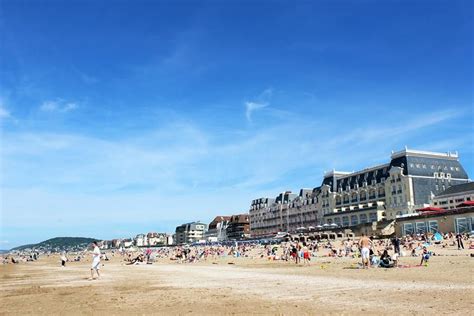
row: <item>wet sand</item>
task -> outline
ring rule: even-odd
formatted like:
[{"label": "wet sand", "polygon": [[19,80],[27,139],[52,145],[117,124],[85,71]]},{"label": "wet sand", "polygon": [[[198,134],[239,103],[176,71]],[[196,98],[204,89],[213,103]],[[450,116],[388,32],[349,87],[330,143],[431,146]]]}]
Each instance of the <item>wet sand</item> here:
[{"label": "wet sand", "polygon": [[[474,259],[468,256],[468,251],[459,252],[451,251],[445,256],[432,257],[427,267],[361,270],[357,268],[358,259],[321,257],[312,260],[310,266],[298,266],[293,263],[245,258],[222,258],[191,264],[181,264],[165,259],[153,264],[125,265],[118,255],[103,264],[101,280],[88,281],[90,262],[69,262],[66,268],[60,268],[58,256],[44,257],[37,262],[0,266],[0,298],[2,315],[23,314],[149,314],[274,314],[322,314],[333,315],[378,314],[426,315],[437,314],[451,315],[470,314],[474,297]],[[417,265],[420,258],[402,258],[401,263],[407,265]]]}]

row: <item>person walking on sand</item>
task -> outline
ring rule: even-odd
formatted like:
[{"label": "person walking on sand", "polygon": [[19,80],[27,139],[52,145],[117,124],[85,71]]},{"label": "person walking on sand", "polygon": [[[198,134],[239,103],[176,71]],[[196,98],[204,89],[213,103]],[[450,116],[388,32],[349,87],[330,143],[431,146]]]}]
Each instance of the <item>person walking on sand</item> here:
[{"label": "person walking on sand", "polygon": [[93,259],[91,269],[91,276],[90,280],[96,279],[94,277],[94,270],[95,270],[97,274],[97,278],[100,278],[100,272],[99,274],[100,266],[100,260],[101,254],[100,250],[96,241],[95,240],[92,244],[93,248]]},{"label": "person walking on sand", "polygon": [[361,238],[359,241],[360,253],[361,251],[362,264],[363,268],[369,269],[370,261],[369,259],[370,255],[370,251],[369,248],[371,244],[371,242],[369,238],[363,233]]},{"label": "person walking on sand", "polygon": [[457,243],[458,249],[459,250],[464,249],[463,240],[462,234],[460,233],[459,232],[456,236]]},{"label": "person walking on sand", "polygon": [[66,266],[66,262],[69,261],[67,256],[65,252],[62,252],[61,255],[60,260],[61,258],[61,266],[64,267]]}]

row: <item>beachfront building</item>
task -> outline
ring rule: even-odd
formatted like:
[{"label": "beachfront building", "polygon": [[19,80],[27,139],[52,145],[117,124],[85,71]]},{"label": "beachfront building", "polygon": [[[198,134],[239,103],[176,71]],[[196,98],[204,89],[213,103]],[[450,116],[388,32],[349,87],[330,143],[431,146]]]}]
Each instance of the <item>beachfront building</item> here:
[{"label": "beachfront building", "polygon": [[396,152],[392,152],[390,162],[371,167],[355,172],[330,171],[325,173],[322,184],[312,190],[302,189],[298,196],[292,195],[286,199],[281,197],[290,191],[281,194],[274,200],[264,198],[253,200],[249,211],[251,232],[252,236],[268,236],[283,231],[291,232],[317,226],[349,227],[384,220],[392,220],[399,216],[413,213],[418,209],[429,205],[433,195],[439,194],[452,186],[469,182],[467,174],[461,164],[457,153],[440,153],[406,149]]},{"label": "beachfront building", "polygon": [[147,234],[147,242],[148,240],[147,246],[160,246],[167,245],[166,235],[165,233],[161,233],[151,232]]},{"label": "beachfront building", "polygon": [[288,211],[291,202],[296,198],[296,194],[294,194],[290,191],[281,192],[276,198],[261,198],[253,200],[249,211],[249,216],[250,228],[252,237],[264,236],[274,234],[278,232],[282,232],[287,230],[287,219],[289,214]]},{"label": "beachfront building", "polygon": [[466,202],[461,204],[456,208],[443,210],[443,209],[421,212],[417,215],[400,218],[397,219],[395,225],[395,234],[399,237],[416,234],[435,233],[439,232],[444,234],[449,232],[460,233],[470,233],[474,228],[474,206],[470,203]]},{"label": "beachfront building", "polygon": [[146,235],[144,234],[138,234],[135,238],[134,240],[135,246],[140,247],[147,246],[148,244],[148,239]]},{"label": "beachfront building", "polygon": [[241,240],[250,237],[250,233],[249,216],[248,214],[240,214],[236,215],[232,215],[229,222],[228,226],[226,230],[227,240]]},{"label": "beachfront building", "polygon": [[226,231],[231,218],[230,216],[216,216],[210,224],[209,224],[207,232],[205,234],[205,239],[212,242],[223,241],[227,240],[227,235]]},{"label": "beachfront building", "polygon": [[134,240],[130,238],[128,239],[123,239],[122,242],[123,247],[128,248],[133,246],[134,242]]},{"label": "beachfront building", "polygon": [[455,208],[460,204],[466,202],[474,202],[474,182],[470,182],[462,184],[455,185],[448,188],[444,191],[432,197],[432,201],[431,205],[444,209],[451,209]]},{"label": "beachfront building", "polygon": [[176,236],[174,240],[175,244],[184,244],[198,242],[204,240],[204,236],[207,229],[207,224],[198,221],[196,222],[192,222],[183,224],[177,227],[176,228]]}]

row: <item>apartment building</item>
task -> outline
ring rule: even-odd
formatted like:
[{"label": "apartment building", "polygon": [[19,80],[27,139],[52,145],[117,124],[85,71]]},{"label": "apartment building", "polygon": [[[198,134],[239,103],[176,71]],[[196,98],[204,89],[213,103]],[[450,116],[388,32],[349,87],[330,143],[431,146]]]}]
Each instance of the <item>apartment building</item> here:
[{"label": "apartment building", "polygon": [[440,193],[453,186],[469,182],[467,174],[459,161],[458,153],[441,153],[406,149],[396,152],[392,152],[389,162],[354,172],[331,171],[324,174],[322,184],[314,189],[301,189],[299,195],[295,195],[288,191],[280,194],[276,199],[264,198],[253,200],[250,207],[250,227],[252,236],[264,236],[274,234],[280,231],[295,231],[299,228],[329,224],[335,224],[340,227],[348,227],[370,222],[380,221],[384,219],[394,219],[399,216],[415,212],[419,208],[429,205],[433,196]]}]

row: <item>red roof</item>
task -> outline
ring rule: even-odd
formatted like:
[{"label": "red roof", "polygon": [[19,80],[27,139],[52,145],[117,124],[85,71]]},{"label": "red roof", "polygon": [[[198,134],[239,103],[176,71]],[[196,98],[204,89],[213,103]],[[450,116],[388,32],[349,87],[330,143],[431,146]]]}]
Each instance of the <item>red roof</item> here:
[{"label": "red roof", "polygon": [[466,201],[460,204],[456,206],[458,207],[465,207],[474,206],[474,201]]},{"label": "red roof", "polygon": [[419,212],[438,212],[443,211],[445,210],[440,208],[434,207],[430,207],[432,206],[423,208],[416,210]]}]

